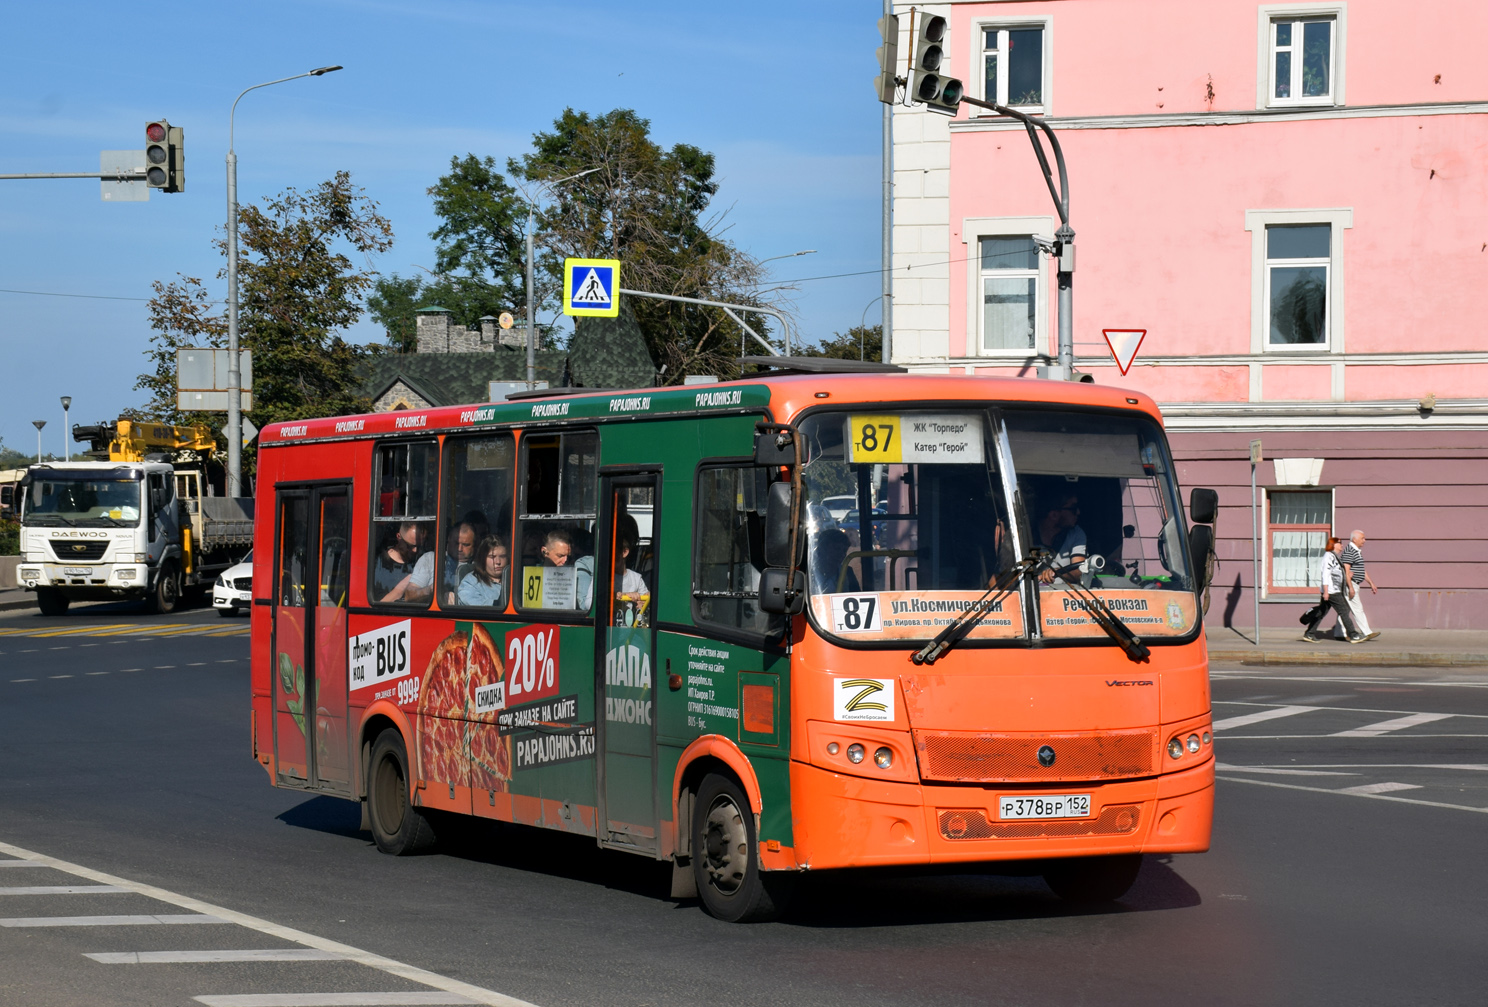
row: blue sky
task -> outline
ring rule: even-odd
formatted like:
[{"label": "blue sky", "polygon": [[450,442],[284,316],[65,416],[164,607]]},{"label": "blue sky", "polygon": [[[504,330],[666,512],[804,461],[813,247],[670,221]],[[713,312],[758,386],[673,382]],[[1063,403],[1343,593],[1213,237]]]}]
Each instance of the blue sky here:
[{"label": "blue sky", "polygon": [[[224,221],[228,110],[235,95],[249,85],[337,62],[346,70],[254,91],[237,109],[240,201],[255,201],[289,186],[308,187],[346,168],[393,222],[397,244],[371,264],[380,272],[409,274],[433,263],[433,218],[425,191],[455,156],[471,152],[505,162],[567,106],[597,112],[628,106],[650,120],[659,143],[690,142],[716,154],[721,187],[715,207],[728,209],[729,238],[760,259],[813,247],[819,254],[769,263],[777,281],[860,272],[864,274],[802,283],[794,303],[804,338],[811,342],[878,314],[880,105],[871,95],[878,2],[823,0],[792,6],[638,0],[629,3],[381,2],[326,0],[240,4],[63,2],[9,6],[0,61],[0,173],[96,170],[101,149],[142,149],[145,121],[162,115],[186,131],[188,190],[141,203],[103,203],[97,180],[0,180],[0,288],[119,299],[0,292],[0,433],[7,447],[35,451],[34,419],[47,419],[43,450],[62,452],[60,395],[73,395],[72,422],[100,421],[144,400],[133,379],[145,367],[150,281],[186,273],[223,290],[210,242]],[[349,335],[357,341],[380,340],[381,332],[365,319]]]}]

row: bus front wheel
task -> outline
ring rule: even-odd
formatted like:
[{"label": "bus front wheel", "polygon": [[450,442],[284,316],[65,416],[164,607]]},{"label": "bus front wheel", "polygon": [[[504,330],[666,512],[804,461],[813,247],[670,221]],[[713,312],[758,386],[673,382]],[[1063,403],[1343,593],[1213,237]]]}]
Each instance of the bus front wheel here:
[{"label": "bus front wheel", "polygon": [[755,922],[775,919],[785,910],[794,886],[795,875],[760,870],[754,819],[746,794],[730,777],[712,773],[702,780],[695,803],[692,827],[691,861],[700,899],[708,914],[727,922]]},{"label": "bus front wheel", "polygon": [[1099,903],[1115,901],[1125,895],[1135,881],[1142,863],[1141,853],[1110,856],[1074,858],[1050,862],[1046,867],[1043,875],[1047,884],[1062,900],[1078,903]]},{"label": "bus front wheel", "polygon": [[394,855],[407,855],[427,850],[435,844],[435,833],[426,816],[412,804],[408,758],[401,735],[396,729],[388,728],[379,735],[372,748],[368,776],[368,820],[375,843],[382,852]]}]

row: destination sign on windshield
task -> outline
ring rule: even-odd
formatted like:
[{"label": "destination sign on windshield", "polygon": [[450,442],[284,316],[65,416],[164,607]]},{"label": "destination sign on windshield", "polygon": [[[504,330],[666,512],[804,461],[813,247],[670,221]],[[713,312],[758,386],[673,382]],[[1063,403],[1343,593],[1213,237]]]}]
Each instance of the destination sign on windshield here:
[{"label": "destination sign on windshield", "polygon": [[901,415],[850,415],[849,420],[849,462],[853,464],[915,463],[922,464],[984,464],[982,417],[978,414],[944,414],[910,413]]}]

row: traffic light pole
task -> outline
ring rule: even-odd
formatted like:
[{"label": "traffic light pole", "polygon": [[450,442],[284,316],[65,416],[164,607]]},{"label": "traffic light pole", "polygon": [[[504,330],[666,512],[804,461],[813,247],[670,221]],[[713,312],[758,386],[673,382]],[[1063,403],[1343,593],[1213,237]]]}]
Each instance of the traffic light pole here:
[{"label": "traffic light pole", "polygon": [[[1058,259],[1058,348],[1057,365],[1050,368],[1049,378],[1068,380],[1073,379],[1073,333],[1072,284],[1075,265],[1074,232],[1069,221],[1069,189],[1065,160],[1057,136],[1047,123],[1014,109],[964,95],[960,102],[987,109],[1022,122],[1027,131],[1061,222],[1054,236],[1053,254]],[[1038,134],[1039,129],[1046,135],[1053,153],[1059,178],[1057,187],[1046,155]]]},{"label": "traffic light pole", "polygon": [[73,178],[92,179],[121,182],[146,181],[147,177],[145,169],[135,171],[70,173],[36,173],[14,174],[0,174],[0,179],[69,179]]}]

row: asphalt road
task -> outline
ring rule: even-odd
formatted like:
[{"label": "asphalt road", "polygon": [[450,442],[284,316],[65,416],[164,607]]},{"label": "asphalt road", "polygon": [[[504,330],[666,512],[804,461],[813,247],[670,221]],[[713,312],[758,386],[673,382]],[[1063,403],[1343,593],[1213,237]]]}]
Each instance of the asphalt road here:
[{"label": "asphalt road", "polygon": [[[448,852],[408,859],[379,855],[350,803],[273,789],[250,753],[246,624],[200,610],[157,619],[112,605],[54,621],[28,613],[0,619],[0,1005],[500,1002],[491,991],[544,1007],[573,1005],[932,1004],[1453,1004],[1480,1002],[1488,974],[1488,871],[1488,675],[1357,669],[1338,675],[1282,669],[1216,671],[1214,690],[1221,780],[1213,851],[1205,855],[1148,859],[1132,892],[1114,907],[1077,911],[1056,900],[1036,877],[854,875],[816,878],[785,922],[744,927],[722,924],[665,897],[666,873],[652,864],[548,832],[480,826],[460,831]],[[35,917],[135,917],[107,925],[37,926]],[[296,1000],[253,1000],[268,994],[300,994]]]}]

